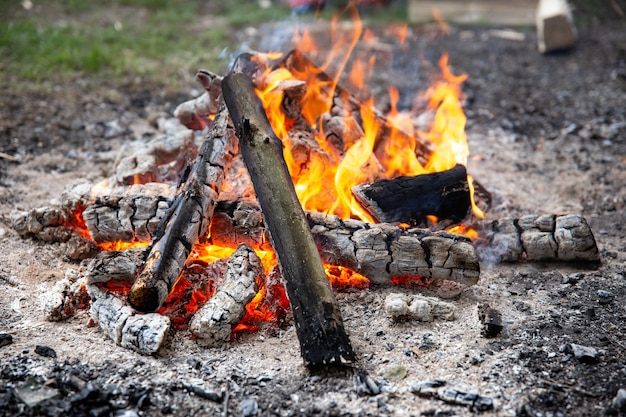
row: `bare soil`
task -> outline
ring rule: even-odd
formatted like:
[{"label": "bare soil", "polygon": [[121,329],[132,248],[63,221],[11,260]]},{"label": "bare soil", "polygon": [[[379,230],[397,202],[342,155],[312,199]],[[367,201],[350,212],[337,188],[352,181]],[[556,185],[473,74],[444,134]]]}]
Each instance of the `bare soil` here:
[{"label": "bare soil", "polygon": [[[55,87],[45,94],[23,93],[3,86],[0,113],[0,151],[18,158],[16,162],[0,157],[0,332],[12,335],[12,343],[0,348],[0,415],[92,416],[293,415],[360,416],[372,415],[422,416],[560,416],[620,415],[611,404],[619,389],[626,388],[625,348],[626,316],[626,245],[623,239],[626,210],[626,32],[620,21],[602,26],[589,24],[579,28],[580,39],[572,51],[544,56],[537,52],[535,32],[521,32],[523,40],[506,39],[489,28],[453,28],[447,37],[430,28],[415,29],[403,47],[380,31],[379,70],[370,83],[381,91],[392,83],[400,86],[401,104],[408,107],[416,91],[423,89],[441,53],[447,50],[454,72],[470,74],[464,86],[468,136],[472,155],[468,169],[495,197],[488,219],[535,213],[581,213],[588,219],[601,251],[601,266],[524,263],[502,265],[482,264],[481,281],[454,300],[459,317],[453,321],[392,323],[383,310],[384,297],[391,292],[429,292],[425,288],[401,287],[343,291],[337,294],[347,329],[360,361],[354,367],[337,370],[309,370],[303,365],[293,326],[271,334],[261,333],[243,334],[222,349],[198,347],[187,332],[172,332],[166,346],[157,355],[148,357],[120,348],[89,323],[84,311],[64,323],[43,321],[37,297],[69,271],[79,270],[79,265],[64,258],[64,245],[21,239],[12,228],[9,213],[57,203],[63,190],[82,180],[99,181],[111,173],[114,151],[135,138],[123,129],[120,134],[106,133],[105,124],[113,120],[124,126],[144,124],[149,114],[162,111],[170,112],[198,86],[181,85],[179,94],[161,95],[157,87],[137,84],[112,85],[87,79]],[[486,411],[415,395],[410,388],[422,380],[442,380],[459,389],[493,398],[496,410]],[[497,338],[482,338],[477,306],[486,302],[503,314],[504,330]],[[56,390],[56,397],[29,408],[17,396],[28,384]],[[274,42],[285,27],[261,28],[255,37],[260,47]],[[576,359],[572,344],[596,349],[595,360]],[[366,374],[378,385],[379,394],[362,383]],[[52,347],[57,357],[45,357],[37,345]]]}]

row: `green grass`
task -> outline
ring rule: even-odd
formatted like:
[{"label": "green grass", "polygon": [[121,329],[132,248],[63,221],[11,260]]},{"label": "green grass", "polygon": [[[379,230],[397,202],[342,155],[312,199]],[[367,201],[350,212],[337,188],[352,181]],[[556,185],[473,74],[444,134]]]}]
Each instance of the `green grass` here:
[{"label": "green grass", "polygon": [[[106,78],[121,80],[136,77],[169,85],[180,83],[182,77],[192,76],[200,67],[223,72],[228,64],[220,54],[226,48],[231,51],[239,48],[240,39],[235,35],[245,26],[257,26],[264,22],[284,20],[289,17],[290,11],[281,1],[273,0],[273,7],[261,8],[257,0],[232,0],[216,2],[197,0],[101,0],[97,2],[80,0],[52,0],[43,2],[35,1],[32,9],[24,10],[18,1],[11,2],[0,0],[0,76],[14,84],[38,85],[68,81],[77,77]],[[363,20],[372,24],[402,20],[406,1],[398,1],[388,8],[364,10]],[[341,1],[335,1],[319,17],[327,20],[340,9]]]},{"label": "green grass", "polygon": [[66,80],[74,77],[101,76],[118,78],[138,76],[168,84],[173,80],[179,80],[182,73],[193,74],[200,67],[223,71],[228,63],[219,55],[224,48],[236,49],[233,25],[255,24],[273,18],[284,18],[288,10],[259,9],[257,2],[231,1],[220,9],[199,0],[126,0],[91,2],[76,0],[60,0],[47,2],[37,2],[32,10],[22,10],[17,1],[12,6],[0,1],[0,41],[0,72],[12,82],[43,82],[47,80]]}]

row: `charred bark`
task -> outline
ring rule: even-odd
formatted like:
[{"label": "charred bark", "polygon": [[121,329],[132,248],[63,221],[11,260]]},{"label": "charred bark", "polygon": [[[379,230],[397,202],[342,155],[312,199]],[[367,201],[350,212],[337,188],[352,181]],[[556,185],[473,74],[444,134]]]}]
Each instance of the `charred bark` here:
[{"label": "charred bark", "polygon": [[182,188],[182,192],[177,197],[162,224],[162,233],[155,235],[145,263],[130,291],[128,297],[130,305],[141,312],[154,312],[160,307],[178,279],[189,254],[197,239],[206,235],[214,209],[219,191],[224,181],[227,172],[237,151],[237,143],[233,129],[228,126],[228,114],[223,104],[210,129],[209,136],[204,142],[189,177]]},{"label": "charred bark", "polygon": [[200,308],[193,317],[189,326],[190,331],[198,338],[198,342],[204,345],[213,345],[226,342],[229,338],[233,327],[239,324],[245,313],[245,307],[254,297],[258,291],[257,279],[260,277],[264,279],[264,273],[261,261],[252,248],[242,243],[228,260],[226,271],[214,294],[205,305]]},{"label": "charred bark", "polygon": [[[478,281],[480,272],[478,258],[472,242],[466,237],[443,232],[431,232],[426,229],[404,229],[388,223],[370,224],[355,220],[343,220],[336,216],[310,212],[306,212],[306,219],[320,254],[325,263],[349,268],[363,275],[376,284],[388,284],[393,277],[406,276],[417,276],[441,280],[450,280],[466,285],[473,285]],[[219,202],[211,227],[211,240],[212,244],[234,247],[240,242],[245,242],[255,247],[268,249],[269,240],[258,206],[249,203]]]},{"label": "charred bark", "polygon": [[379,180],[371,184],[359,185],[352,188],[352,192],[364,208],[379,222],[394,222],[418,225],[426,223],[426,216],[432,215],[440,219],[446,219],[457,223],[466,217],[471,206],[471,201],[467,178],[467,173],[464,165],[457,165],[453,168],[445,171],[420,175],[411,177],[405,176],[389,179]]},{"label": "charred bark", "polygon": [[476,225],[480,237],[474,241],[482,261],[494,263],[503,262],[515,262],[523,260],[534,261],[571,261],[600,262],[599,251],[593,234],[583,215],[569,214],[567,215],[552,215],[526,216],[515,219],[502,219],[490,222],[484,222]]},{"label": "charred bark", "polygon": [[[362,130],[362,127],[355,128],[362,125],[360,109],[364,106],[356,97],[341,87],[335,84],[331,77],[319,69],[307,57],[297,50],[291,50],[278,65],[294,72],[313,71],[317,68],[316,75],[319,80],[326,85],[323,92],[327,94],[327,99],[332,101],[332,105],[329,111],[329,118],[339,117],[345,120],[337,121],[350,129],[343,129],[342,135],[335,138],[340,151],[345,151],[350,145],[349,140],[358,136],[358,130]],[[376,110],[374,116],[379,127],[376,139],[375,153],[384,152],[381,145],[393,133],[398,140],[404,140],[408,143],[413,141],[406,132],[401,131]],[[420,163],[425,164],[429,159],[432,153],[432,145],[427,141],[416,138],[414,151]],[[357,130],[353,132],[353,127]],[[334,90],[330,89],[334,86]]]},{"label": "charred bark", "polygon": [[355,356],[344,328],[339,307],[326,276],[323,265],[296,194],[282,151],[282,144],[273,131],[259,99],[254,92],[254,84],[246,74],[231,74],[222,81],[224,98],[236,128],[243,157],[251,177],[254,187],[285,282],[288,296],[291,304],[303,358],[308,365],[341,364],[354,362]]}]

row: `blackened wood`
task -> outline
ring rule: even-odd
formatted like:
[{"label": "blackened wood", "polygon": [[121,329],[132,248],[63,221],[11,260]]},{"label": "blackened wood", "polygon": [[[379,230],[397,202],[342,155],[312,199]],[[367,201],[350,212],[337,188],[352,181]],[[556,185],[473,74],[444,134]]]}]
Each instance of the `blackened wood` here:
[{"label": "blackened wood", "polygon": [[130,291],[128,296],[129,304],[140,312],[155,312],[161,306],[178,279],[190,252],[197,239],[206,235],[218,196],[227,172],[238,149],[234,130],[228,126],[228,113],[223,103],[216,116],[207,138],[204,142],[189,177],[182,188],[167,216],[163,220],[163,234],[155,236],[145,263]]},{"label": "blackened wood", "polygon": [[352,188],[352,192],[361,204],[378,222],[405,223],[416,225],[426,223],[426,216],[432,215],[441,220],[446,219],[458,222],[466,217],[471,206],[471,201],[467,178],[467,173],[464,165],[457,165],[453,168],[445,171],[414,176],[403,176],[392,179],[382,179],[370,184],[359,185]]},{"label": "blackened wood", "polygon": [[[469,238],[445,232],[432,232],[426,229],[404,229],[390,223],[371,224],[351,219],[343,220],[336,216],[306,211],[306,220],[323,261],[329,264],[346,267],[366,277],[376,284],[390,284],[391,278],[403,276],[420,277],[439,280],[450,280],[468,286],[478,283],[480,272],[478,256],[472,243]],[[211,243],[234,248],[241,241],[261,249],[269,249],[269,238],[258,206],[252,203],[219,202],[211,226]]]},{"label": "blackened wood", "polygon": [[[331,77],[320,69],[302,53],[297,50],[291,50],[278,65],[290,70],[313,72],[322,83],[322,92],[328,95],[327,99],[332,102],[329,112],[331,117],[339,116],[347,119],[345,126],[350,126],[353,120],[361,123],[361,109],[364,105],[359,99],[337,84],[334,90],[330,89],[334,83]],[[384,153],[384,146],[381,146],[392,133],[400,140],[404,139],[408,141],[408,134],[400,130],[395,126],[379,112],[374,109],[374,115],[376,122],[379,127],[375,141],[374,151]],[[432,144],[427,140],[420,138],[415,138],[415,154],[420,163],[424,164],[429,160],[433,150]],[[350,143],[343,143],[343,138],[337,138],[344,148],[339,151],[346,151]],[[349,132],[347,136],[355,136]]]},{"label": "blackened wood", "polygon": [[238,73],[226,76],[222,84],[224,98],[236,128],[242,154],[252,180],[281,270],[291,304],[303,358],[308,365],[342,364],[354,362],[355,356],[345,330],[339,307],[325,273],[323,265],[296,194],[282,151],[282,144],[272,129],[250,78],[244,74]]}]

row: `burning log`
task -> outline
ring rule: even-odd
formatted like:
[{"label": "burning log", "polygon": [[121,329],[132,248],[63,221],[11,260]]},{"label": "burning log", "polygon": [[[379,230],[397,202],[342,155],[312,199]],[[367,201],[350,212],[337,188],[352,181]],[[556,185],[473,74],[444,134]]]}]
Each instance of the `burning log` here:
[{"label": "burning log", "polygon": [[89,313],[94,322],[98,323],[103,332],[117,344],[123,347],[145,354],[151,354],[157,352],[165,340],[170,327],[170,318],[155,313],[145,314],[135,314],[134,310],[113,294],[94,285],[88,285],[88,292],[92,300]]},{"label": "burning log", "polygon": [[535,261],[577,261],[596,262],[600,261],[599,251],[593,234],[584,217],[576,214],[552,215],[526,216],[516,219],[503,219],[476,225],[480,237],[475,242],[481,260],[491,262],[514,262],[522,260]]},{"label": "burning log", "polygon": [[242,243],[229,259],[226,271],[222,280],[217,286],[215,293],[204,306],[199,309],[193,317],[190,323],[189,329],[197,337],[199,342],[206,345],[212,345],[229,340],[232,328],[240,322],[245,313],[245,307],[254,297],[258,291],[257,278],[264,276],[263,267],[260,260],[252,248]]},{"label": "burning log", "polygon": [[[474,285],[478,281],[480,270],[477,256],[471,241],[466,237],[444,232],[433,233],[426,229],[404,229],[388,223],[372,224],[350,219],[343,220],[336,216],[306,211],[306,219],[323,261],[330,264],[349,268],[366,277],[376,284],[388,284],[393,277],[406,276],[420,276],[426,278],[451,280],[466,285]],[[262,249],[268,247],[268,237],[258,207],[250,203],[219,202],[211,227],[211,242],[216,245],[234,247],[239,242],[245,242]]]},{"label": "burning log", "polygon": [[224,98],[236,127],[243,157],[251,177],[283,276],[293,313],[303,358],[308,365],[340,364],[353,362],[355,356],[345,330],[338,305],[326,276],[323,265],[296,194],[282,151],[282,144],[275,134],[259,99],[255,93],[254,85],[248,75],[235,73],[226,77],[222,83]]},{"label": "burning log", "polygon": [[[329,130],[336,138],[329,138],[330,143],[335,143],[340,153],[346,150],[352,144],[351,139],[360,138],[358,131],[362,131],[361,122],[361,109],[363,105],[357,98],[341,87],[337,85],[331,77],[318,68],[307,57],[297,50],[291,50],[278,65],[283,67],[295,74],[310,72],[315,73],[317,78],[326,85],[324,93],[329,96],[333,94],[332,100],[333,104],[326,116],[326,128],[333,122],[336,127]],[[429,141],[411,138],[408,134],[400,130],[375,110],[374,115],[376,124],[380,127],[377,132],[375,152],[384,152],[378,145],[384,143],[384,139],[388,137],[393,133],[399,141],[416,144],[414,151],[420,163],[425,164],[433,153]],[[343,118],[343,120],[336,119],[336,117]],[[357,126],[356,131],[352,130]],[[340,130],[341,135],[337,136]]]},{"label": "burning log", "polygon": [[379,180],[371,184],[360,185],[352,188],[352,192],[360,203],[379,222],[395,222],[415,224],[422,224],[426,222],[426,216],[433,215],[440,219],[447,219],[457,223],[466,217],[471,206],[471,202],[466,170],[463,165],[457,165],[450,170],[411,177],[399,177],[389,180]]},{"label": "burning log", "polygon": [[136,309],[143,312],[154,312],[161,306],[180,275],[192,247],[198,238],[206,235],[217,199],[218,194],[238,147],[233,129],[228,126],[228,114],[223,104],[212,124],[208,137],[204,142],[188,179],[174,202],[164,225],[163,233],[154,237],[151,248],[142,271],[139,274],[128,295],[129,303]]},{"label": "burning log", "polygon": [[123,251],[105,251],[97,253],[88,263],[86,269],[86,274],[87,284],[105,283],[111,281],[125,282],[132,284],[143,264],[149,249],[144,247],[132,248]]},{"label": "burning log", "polygon": [[117,241],[130,241],[134,240],[143,241],[151,241],[161,221],[166,215],[172,204],[175,188],[166,184],[156,183],[147,184],[138,184],[127,187],[117,187],[109,189],[106,195],[99,196],[83,211],[83,218],[94,242],[99,243]]}]

